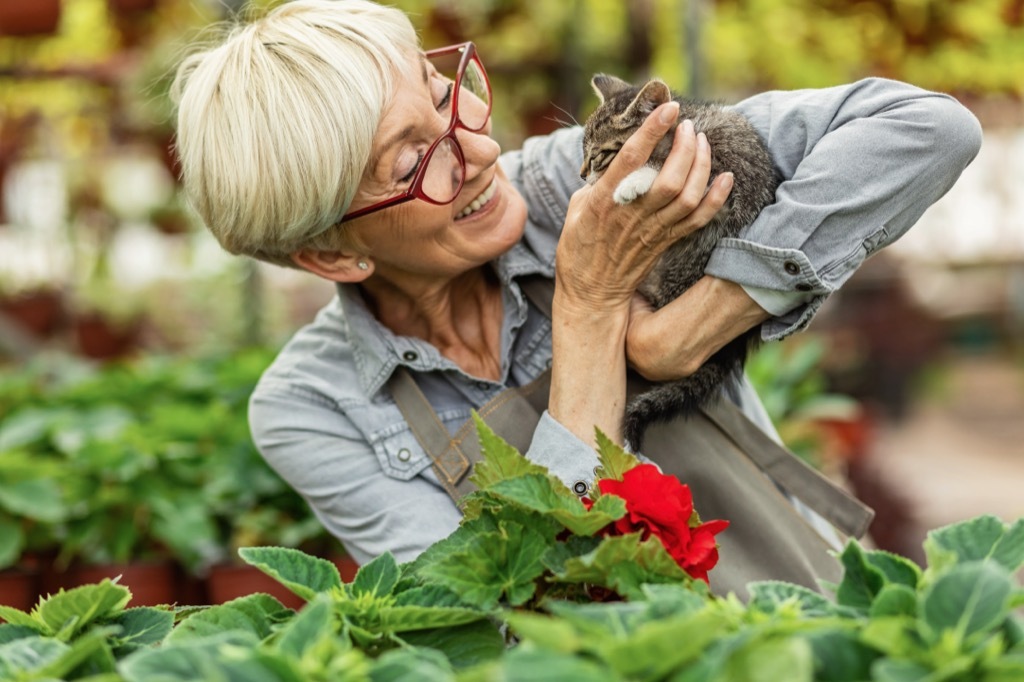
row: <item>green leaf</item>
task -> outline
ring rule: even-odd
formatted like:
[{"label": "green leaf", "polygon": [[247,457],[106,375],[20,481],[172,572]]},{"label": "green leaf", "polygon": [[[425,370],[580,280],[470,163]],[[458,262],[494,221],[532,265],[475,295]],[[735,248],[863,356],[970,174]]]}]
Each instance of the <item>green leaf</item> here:
[{"label": "green leaf", "polygon": [[701,658],[708,646],[728,631],[731,619],[721,610],[706,609],[699,612],[678,617],[640,624],[631,636],[618,639],[605,648],[594,653],[606,660],[613,669],[626,679],[660,679],[678,667]]},{"label": "green leaf", "polygon": [[984,515],[930,531],[926,537],[925,547],[930,566],[932,562],[932,553],[941,550],[953,552],[960,563],[990,559],[994,559],[1011,572],[1019,569],[1024,562],[1024,519],[1018,520],[1012,527],[1008,527],[1003,521],[993,515]]},{"label": "green leaf", "polygon": [[264,594],[252,594],[194,613],[178,624],[166,638],[167,644],[180,644],[199,640],[228,631],[245,633],[252,636],[257,640],[261,640],[270,635],[274,625],[289,618],[292,612],[271,596]]},{"label": "green leaf", "polygon": [[523,641],[529,641],[542,648],[562,653],[572,653],[582,650],[586,640],[568,620],[526,611],[518,611],[507,614],[505,618],[513,632]]},{"label": "green leaf", "polygon": [[607,667],[586,659],[544,650],[529,650],[519,647],[494,663],[482,666],[460,674],[458,682],[491,682],[498,679],[504,682],[556,682],[570,679],[574,682],[619,682],[622,678],[614,674]]},{"label": "green leaf", "polygon": [[395,594],[394,606],[450,607],[465,607],[466,605],[454,592],[440,585],[433,584],[413,588]]},{"label": "green leaf", "polygon": [[39,635],[39,630],[35,628],[22,625],[13,625],[9,623],[0,623],[0,644],[2,644],[27,637],[34,637]]},{"label": "green leaf", "polygon": [[581,535],[591,535],[626,514],[625,500],[612,496],[602,496],[590,511],[586,510],[579,498],[555,478],[545,475],[528,474],[509,480],[497,482],[490,487],[488,492],[500,498],[553,518],[573,533]]},{"label": "green leaf", "polygon": [[132,594],[126,587],[116,584],[108,578],[99,583],[74,588],[66,591],[62,589],[56,594],[43,599],[32,614],[45,625],[49,634],[55,634],[70,625],[69,635],[80,632],[87,626],[98,619],[111,617],[115,612],[121,611],[130,600]]},{"label": "green leaf", "polygon": [[623,480],[624,473],[640,463],[639,459],[625,451],[622,447],[615,443],[599,429],[595,429],[598,455],[601,465],[595,473],[598,479],[606,479]]},{"label": "green leaf", "polygon": [[474,411],[473,418],[477,428],[483,459],[474,465],[474,472],[470,479],[474,483],[483,491],[496,483],[525,475],[536,475],[549,476],[547,469],[528,460],[514,448],[498,436]]},{"label": "green leaf", "polygon": [[118,665],[118,670],[127,682],[194,682],[199,679],[208,682],[295,682],[301,682],[302,677],[279,674],[261,663],[256,648],[258,641],[250,632],[231,631],[217,633],[179,645],[140,650],[127,657]]},{"label": "green leaf", "polygon": [[0,517],[0,571],[13,565],[20,559],[25,543],[25,534],[20,523]]},{"label": "green leaf", "polygon": [[931,678],[931,670],[921,664],[908,660],[880,659],[873,664],[871,670],[871,679],[875,682],[925,682]]},{"label": "green leaf", "polygon": [[916,617],[918,605],[918,595],[914,590],[903,584],[890,583],[884,586],[871,605],[869,613],[871,618],[876,618],[892,616],[905,616]]},{"label": "green leaf", "polygon": [[394,632],[403,632],[433,628],[455,626],[480,620],[487,617],[485,612],[469,608],[459,608],[416,606],[392,606],[380,608],[379,613],[380,626],[382,630]]},{"label": "green leaf", "polygon": [[881,550],[872,550],[864,553],[869,564],[882,572],[888,582],[904,585],[912,589],[917,589],[921,576],[921,570],[914,562],[895,554]]},{"label": "green leaf", "polygon": [[50,635],[54,633],[42,621],[35,618],[27,613],[13,607],[0,605],[0,618],[7,622],[7,624],[30,628],[39,633]]},{"label": "green leaf", "polygon": [[885,576],[879,569],[868,563],[866,555],[860,545],[854,541],[850,541],[840,556],[845,571],[836,593],[838,605],[867,610],[878,593],[885,583]]},{"label": "green leaf", "polygon": [[939,577],[922,596],[921,615],[924,621],[936,635],[948,630],[953,631],[962,641],[978,633],[986,633],[1003,623],[1009,613],[1008,601],[1013,589],[1013,583],[1006,570],[993,562],[973,562],[956,566],[947,573]]},{"label": "green leaf", "polygon": [[334,636],[335,630],[331,599],[325,595],[319,595],[311,601],[295,616],[286,622],[280,631],[276,643],[277,650],[296,658],[302,658],[306,651],[325,638]]},{"label": "green leaf", "polygon": [[747,585],[750,596],[749,604],[751,608],[760,610],[766,613],[774,613],[780,605],[790,602],[794,602],[799,605],[802,613],[811,617],[820,617],[840,614],[842,610],[822,595],[806,587],[780,581],[756,581]]},{"label": "green leaf", "polygon": [[867,645],[893,658],[907,658],[920,654],[924,645],[916,631],[917,620],[907,616],[898,616],[884,617],[880,616],[871,619],[866,622],[861,632],[860,639]]},{"label": "green leaf", "polygon": [[387,652],[375,662],[370,672],[370,682],[454,682],[455,677],[451,667],[443,654],[428,648],[412,647]]},{"label": "green leaf", "polygon": [[366,595],[381,597],[390,595],[394,590],[400,577],[400,572],[396,561],[390,552],[386,552],[360,567],[351,585],[351,592],[353,596]]},{"label": "green leaf", "polygon": [[533,529],[510,521],[502,521],[497,532],[480,533],[472,544],[468,544],[464,549],[440,558],[436,563],[424,566],[419,570],[422,577],[429,581],[435,581],[456,593],[467,603],[482,609],[495,608],[503,594],[510,605],[516,606],[524,603],[533,596],[536,589],[535,581],[545,571],[541,559],[548,547],[548,541]]},{"label": "green leaf", "polygon": [[55,523],[65,520],[67,513],[59,484],[51,479],[31,479],[4,483],[0,488],[0,507],[14,515],[36,520],[46,523]]},{"label": "green leaf", "polygon": [[554,580],[567,583],[586,583],[600,585],[631,599],[642,599],[644,583],[684,583],[692,581],[668,554],[658,539],[653,537],[644,542],[640,541],[639,533],[625,535],[605,538],[595,550],[583,556],[569,558],[565,561],[564,570],[555,573]]},{"label": "green leaf", "polygon": [[317,594],[341,587],[342,583],[337,567],[331,561],[311,556],[293,548],[273,547],[250,547],[239,549],[238,553],[244,561],[277,580],[296,595],[308,601]]},{"label": "green leaf", "polygon": [[775,682],[782,680],[789,682],[811,682],[813,678],[813,657],[810,645],[806,640],[793,638],[791,639],[773,639],[756,641],[743,648],[728,660],[722,677],[727,680],[742,680],[746,682]]},{"label": "green leaf", "polygon": [[404,633],[401,638],[405,643],[418,647],[422,647],[441,652],[455,670],[462,670],[501,657],[506,651],[505,641],[495,624],[486,619],[472,623]]},{"label": "green leaf", "polygon": [[121,627],[117,637],[119,653],[125,653],[136,648],[158,644],[171,632],[174,622],[174,614],[166,610],[148,607],[136,607],[124,611],[107,622]]},{"label": "green leaf", "polygon": [[881,655],[877,651],[864,645],[858,638],[856,630],[823,630],[809,632],[807,639],[811,646],[814,660],[815,680],[821,682],[859,682],[870,679],[870,670],[873,663]]},{"label": "green leaf", "polygon": [[70,650],[69,646],[57,640],[38,636],[17,639],[0,645],[0,679],[9,680],[19,679],[24,672],[38,671],[57,661]]}]

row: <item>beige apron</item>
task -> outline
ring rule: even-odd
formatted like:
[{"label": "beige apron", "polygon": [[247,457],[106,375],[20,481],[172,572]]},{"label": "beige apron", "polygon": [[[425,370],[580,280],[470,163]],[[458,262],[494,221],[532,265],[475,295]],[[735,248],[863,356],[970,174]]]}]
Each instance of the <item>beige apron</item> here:
[{"label": "beige apron", "polygon": [[[842,571],[826,542],[794,508],[781,491],[798,498],[847,536],[860,537],[866,530],[874,513],[768,436],[725,398],[689,418],[650,426],[645,433],[644,454],[691,488],[696,508],[704,520],[727,519],[731,525],[719,535],[720,561],[710,573],[711,590],[720,596],[732,591],[746,600],[746,583],[756,580],[782,580],[820,591],[818,579],[837,583]],[[417,439],[432,460],[438,478],[456,502],[476,487],[468,481],[473,464],[482,458],[472,419],[451,436],[407,370],[399,367],[389,382],[389,389]],[[550,389],[550,370],[525,386],[505,390],[477,411],[495,432],[520,451],[525,453],[547,403]],[[551,281],[531,278],[521,284],[533,303],[550,317]],[[630,376],[630,393],[642,390],[647,383],[638,377]]]}]

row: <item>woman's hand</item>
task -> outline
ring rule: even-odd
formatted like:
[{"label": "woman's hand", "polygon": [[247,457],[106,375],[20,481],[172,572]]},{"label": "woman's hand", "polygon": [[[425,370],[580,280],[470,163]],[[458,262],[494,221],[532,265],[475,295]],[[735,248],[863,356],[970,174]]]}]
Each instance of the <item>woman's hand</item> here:
[{"label": "woman's hand", "polygon": [[632,294],[650,271],[657,259],[672,243],[706,224],[724,204],[732,185],[732,174],[724,174],[708,189],[711,163],[710,149],[704,134],[695,134],[692,122],[686,121],[676,128],[671,152],[649,191],[629,204],[619,206],[612,198],[614,190],[624,178],[644,165],[657,145],[678,118],[678,103],[672,102],[660,106],[626,142],[602,177],[595,183],[576,192],[571,200],[556,259],[556,276],[563,301],[592,312],[604,312],[611,308],[627,311]]},{"label": "woman's hand", "polygon": [[739,284],[706,275],[679,297],[656,312],[641,294],[633,294],[626,336],[626,351],[629,364],[644,377],[654,382],[680,379],[692,374],[712,355],[730,341],[769,318],[770,314],[753,301]]}]

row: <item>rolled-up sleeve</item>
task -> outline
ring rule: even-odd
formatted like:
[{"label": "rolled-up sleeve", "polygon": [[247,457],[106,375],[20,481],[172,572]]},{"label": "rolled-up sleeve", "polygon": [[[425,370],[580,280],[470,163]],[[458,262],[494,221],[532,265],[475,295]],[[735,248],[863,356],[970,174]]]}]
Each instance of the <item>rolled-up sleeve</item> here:
[{"label": "rolled-up sleeve", "polygon": [[548,411],[544,411],[535,431],[531,444],[525,455],[527,459],[546,468],[577,494],[582,495],[589,491],[595,477],[595,469],[600,463],[595,449],[581,440],[551,416]]},{"label": "rolled-up sleeve", "polygon": [[314,513],[329,532],[339,539],[357,562],[363,563],[389,550],[399,562],[412,560],[432,544],[453,532],[460,522],[461,513],[444,490],[422,477],[400,480],[387,476],[362,434],[333,402],[313,392],[286,385],[279,387],[261,385],[252,397],[249,406],[249,423],[254,442],[267,463],[308,502]]},{"label": "rolled-up sleeve", "polygon": [[765,139],[782,179],[775,200],[738,238],[722,240],[707,265],[705,273],[739,283],[768,310],[777,315],[763,325],[762,336],[767,340],[781,338],[806,327],[828,295],[842,285],[868,256],[902,236],[934,201],[945,195],[979,151],[982,136],[978,120],[954,98],[886,79],[868,79],[846,86],[825,89],[765,93],[740,102],[734,108],[746,116]]}]

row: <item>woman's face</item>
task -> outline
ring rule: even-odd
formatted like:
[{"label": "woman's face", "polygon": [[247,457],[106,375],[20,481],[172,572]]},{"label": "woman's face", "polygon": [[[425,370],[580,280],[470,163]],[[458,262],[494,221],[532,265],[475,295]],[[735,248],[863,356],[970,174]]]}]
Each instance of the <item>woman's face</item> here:
[{"label": "woman's face", "polygon": [[[440,206],[416,199],[349,221],[344,228],[355,232],[356,242],[365,246],[374,262],[374,274],[395,280],[407,276],[447,279],[489,262],[512,247],[521,238],[526,219],[526,204],[497,164],[501,148],[490,136],[491,122],[478,134],[459,128],[455,133],[464,153],[466,170],[464,185],[453,203]],[[418,54],[408,74],[399,74],[391,106],[385,111],[376,133],[371,159],[349,211],[388,199],[408,189],[427,149],[447,128],[451,119],[451,82],[439,74]]]}]

